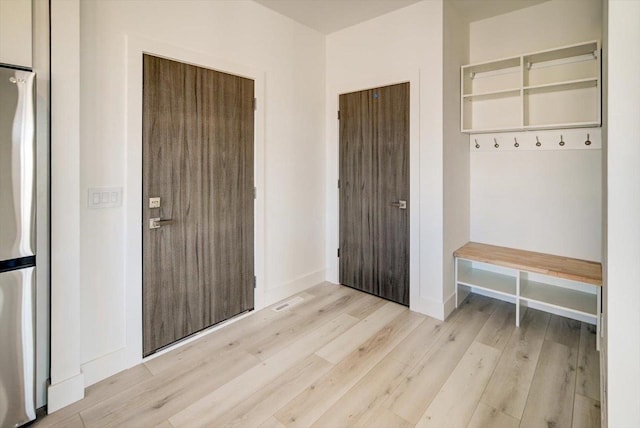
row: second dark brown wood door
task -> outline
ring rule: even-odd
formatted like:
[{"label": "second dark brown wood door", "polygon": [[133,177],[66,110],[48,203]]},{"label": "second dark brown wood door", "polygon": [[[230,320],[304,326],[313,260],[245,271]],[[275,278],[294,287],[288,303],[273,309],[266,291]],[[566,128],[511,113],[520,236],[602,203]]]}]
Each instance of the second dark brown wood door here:
[{"label": "second dark brown wood door", "polygon": [[340,283],[405,305],[409,303],[409,82],[380,88],[340,95],[339,190],[340,244],[339,273]]},{"label": "second dark brown wood door", "polygon": [[[143,352],[145,356],[209,326],[254,308],[254,176],[254,82],[249,79],[144,54],[143,93]],[[158,208],[151,207],[157,202],[152,198],[160,198]],[[159,223],[153,224],[153,219],[160,219]]]}]

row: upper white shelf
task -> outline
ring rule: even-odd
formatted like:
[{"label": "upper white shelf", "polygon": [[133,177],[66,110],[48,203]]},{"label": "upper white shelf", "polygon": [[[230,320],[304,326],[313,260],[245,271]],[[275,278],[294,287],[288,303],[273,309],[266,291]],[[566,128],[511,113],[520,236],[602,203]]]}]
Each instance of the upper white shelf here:
[{"label": "upper white shelf", "polygon": [[600,49],[598,40],[486,62],[461,66],[461,132],[476,133],[588,127],[599,127],[601,123],[601,86]]},{"label": "upper white shelf", "polygon": [[475,78],[475,74],[491,72],[513,68],[520,67],[521,63],[520,57],[516,57],[512,58],[509,58],[487,62],[482,63],[478,63],[473,65],[464,66],[467,72],[473,74]]},{"label": "upper white shelf", "polygon": [[562,59],[573,58],[591,54],[595,57],[598,56],[599,44],[597,41],[589,41],[591,42],[582,43],[544,51],[523,55],[524,60],[524,64],[528,67],[533,64],[558,60]]},{"label": "upper white shelf", "polygon": [[464,99],[470,100],[473,99],[477,100],[482,99],[491,99],[512,96],[519,96],[520,94],[521,88],[513,88],[509,89],[494,91],[490,91],[464,95]]},{"label": "upper white shelf", "polygon": [[525,86],[524,88],[525,94],[530,93],[538,93],[569,90],[576,89],[581,89],[598,86],[598,78],[587,78],[585,79],[579,79],[568,81],[558,82],[545,84]]}]

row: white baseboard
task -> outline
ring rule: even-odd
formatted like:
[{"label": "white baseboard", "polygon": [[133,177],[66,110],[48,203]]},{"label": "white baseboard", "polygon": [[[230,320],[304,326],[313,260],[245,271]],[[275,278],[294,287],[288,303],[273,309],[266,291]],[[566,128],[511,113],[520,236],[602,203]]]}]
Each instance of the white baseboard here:
[{"label": "white baseboard", "polygon": [[443,305],[444,306],[443,311],[444,309],[444,319],[448,318],[451,313],[455,310],[456,299],[456,295],[454,291],[454,293],[448,297],[445,301]]},{"label": "white baseboard", "polygon": [[266,290],[265,295],[265,307],[291,296],[312,286],[324,282],[326,277],[326,269],[322,269],[303,276],[302,276],[279,287],[270,290]]},{"label": "white baseboard", "polygon": [[[410,296],[410,310],[416,312],[441,320],[445,320],[445,304],[441,302],[434,299],[427,298],[420,296]],[[455,304],[455,298],[454,300],[454,306]]]},{"label": "white baseboard", "polygon": [[102,356],[81,365],[81,368],[84,375],[84,386],[87,387],[128,368],[126,356],[126,348],[121,348],[121,349]]},{"label": "white baseboard", "polygon": [[47,391],[47,412],[52,413],[84,398],[84,375],[81,373],[56,384],[49,384]]}]

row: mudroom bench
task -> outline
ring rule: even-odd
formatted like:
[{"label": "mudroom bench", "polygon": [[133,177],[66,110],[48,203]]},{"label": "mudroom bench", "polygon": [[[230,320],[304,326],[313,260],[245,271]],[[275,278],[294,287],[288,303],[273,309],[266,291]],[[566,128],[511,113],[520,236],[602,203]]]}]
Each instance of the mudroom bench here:
[{"label": "mudroom bench", "polygon": [[602,270],[601,263],[486,244],[470,242],[454,252],[455,262],[455,277],[456,307],[473,291],[514,303],[516,307],[516,327],[520,324],[522,308],[530,307],[597,325],[597,348],[600,349],[601,325]]}]

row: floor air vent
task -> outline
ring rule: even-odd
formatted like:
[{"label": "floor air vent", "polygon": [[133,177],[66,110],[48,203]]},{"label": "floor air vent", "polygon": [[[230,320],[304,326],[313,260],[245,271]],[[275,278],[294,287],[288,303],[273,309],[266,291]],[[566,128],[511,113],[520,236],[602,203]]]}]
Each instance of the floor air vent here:
[{"label": "floor air vent", "polygon": [[272,311],[279,312],[288,309],[300,303],[304,300],[302,297],[298,296],[295,297],[274,307]]}]

